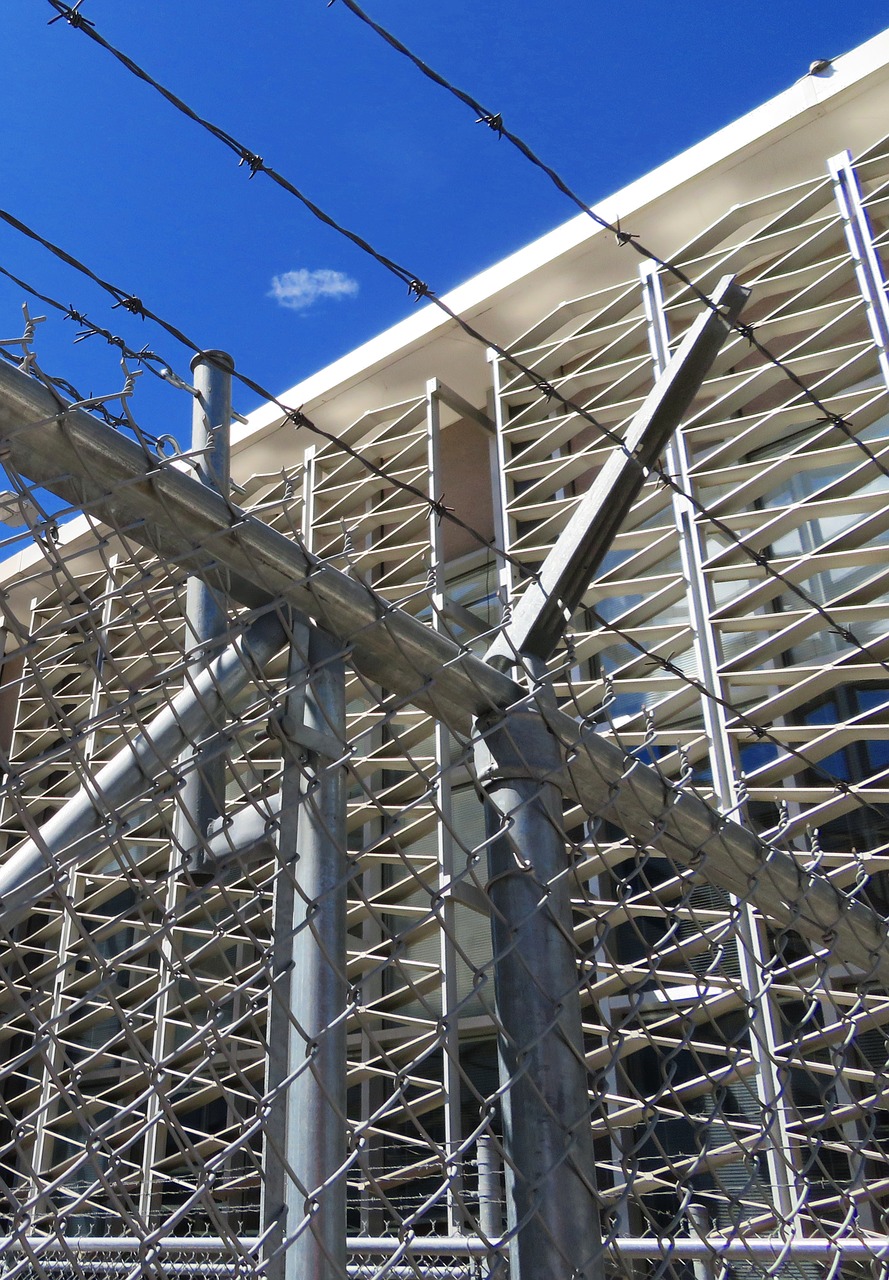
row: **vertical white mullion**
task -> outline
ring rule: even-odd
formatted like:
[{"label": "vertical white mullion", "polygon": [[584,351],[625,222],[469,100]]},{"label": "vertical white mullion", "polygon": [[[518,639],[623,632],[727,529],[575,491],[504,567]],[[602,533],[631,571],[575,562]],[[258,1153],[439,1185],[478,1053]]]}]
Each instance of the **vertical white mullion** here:
[{"label": "vertical white mullion", "polygon": [[864,204],[860,185],[850,152],[846,150],[828,160],[828,168],[833,184],[834,194],[842,219],[849,253],[853,263],[857,284],[864,303],[884,382],[889,389],[889,302],[886,291],[886,280]]},{"label": "vertical white mullion", "polygon": [[[488,358],[492,372],[493,404],[495,431],[491,444],[491,464],[495,537],[497,544],[502,550],[508,552],[511,545],[509,522],[509,507],[505,429],[507,424],[503,401],[501,377],[501,359],[495,351],[489,349]],[[499,571],[501,606],[502,610],[509,610],[516,585],[512,563],[503,558]]]},{"label": "vertical white mullion", "polygon": [[314,551],[315,486],[316,482],[317,458],[317,446],[311,445],[305,450],[304,461],[303,494],[304,498],[303,509],[303,537],[307,550]]},{"label": "vertical white mullion", "polygon": [[[786,1224],[796,1230],[807,1190],[799,1174],[790,1132],[790,1116],[776,1062],[777,1049],[782,1040],[779,1016],[761,979],[770,958],[764,925],[750,904],[731,895],[731,902],[738,912],[738,955],[743,993],[751,1011],[751,1052],[756,1065],[757,1094],[765,1114],[773,1116],[774,1131],[767,1135],[766,1154],[775,1209]],[[682,492],[671,491],[699,679],[711,696],[702,698],[705,731],[718,806],[724,811],[734,811],[736,821],[742,820],[733,747],[730,737],[706,576],[704,572],[705,551],[691,496],[690,460],[681,423],[666,450],[667,471],[677,480]],[[669,341],[663,296],[656,266],[647,262],[640,268],[650,347],[656,374],[661,374],[669,358]]]},{"label": "vertical white mullion", "polygon": [[[436,719],[434,728],[436,759],[435,799],[439,814],[436,826],[439,887],[441,899],[440,953],[443,1042],[443,1085],[445,1097],[445,1142],[450,1171],[447,1195],[448,1230],[457,1233],[465,1224],[462,1189],[462,1166],[456,1162],[455,1155],[462,1142],[461,1107],[461,1085],[457,971],[457,955],[455,947],[456,915],[452,889],[454,862],[451,783],[450,776],[450,733],[440,719]],[[440,452],[440,396],[438,379],[431,379],[426,386],[427,458],[430,496],[441,495],[443,489]],[[441,632],[445,600],[444,560],[439,516],[430,508],[429,519],[429,539],[431,555],[430,576],[433,630]]]},{"label": "vertical white mullion", "polygon": [[[838,1126],[848,1147],[850,1172],[854,1172],[856,1163],[865,1164],[866,1158],[862,1149],[870,1144],[869,1128],[858,1119],[850,1119]],[[873,1199],[859,1194],[855,1209],[857,1229],[878,1234],[882,1229],[879,1212]],[[843,1021],[843,1014],[832,998],[826,975],[819,985],[818,1001],[825,1024]],[[857,1107],[858,1100],[844,1077],[842,1065],[838,1064],[834,1084],[837,1105],[840,1109]],[[853,1195],[859,1178],[855,1178],[850,1189]]]}]

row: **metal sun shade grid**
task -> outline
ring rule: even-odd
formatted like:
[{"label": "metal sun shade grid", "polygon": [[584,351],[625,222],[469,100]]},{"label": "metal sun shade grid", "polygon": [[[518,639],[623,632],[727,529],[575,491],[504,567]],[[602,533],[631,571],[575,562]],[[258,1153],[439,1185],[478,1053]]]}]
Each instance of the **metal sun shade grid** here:
[{"label": "metal sun shade grid", "polygon": [[[274,1119],[282,1091],[266,1067],[274,896],[300,879],[287,850],[263,845],[193,881],[181,869],[171,822],[185,760],[170,763],[144,798],[114,817],[93,854],[13,934],[2,971],[7,1017],[0,1156],[9,1199],[10,1274],[121,1274],[120,1264],[65,1242],[79,1235],[133,1238],[127,1273],[264,1273],[255,1244],[273,1163],[287,1157]],[[626,841],[608,808],[587,815],[567,806],[554,820],[569,858],[539,898],[571,897],[573,975],[562,999],[581,1004],[589,1107],[568,1134],[557,1167],[592,1133],[604,1239],[663,1236],[653,1255],[664,1274],[688,1274],[669,1246],[711,1226],[731,1236],[844,1232],[864,1242],[885,1228],[884,998],[786,932],[767,936],[755,912],[705,883],[706,863],[680,874],[651,846]],[[696,494],[759,550],[807,530],[811,545],[789,547],[790,573],[877,653],[845,652],[821,616],[749,562],[703,514],[694,514],[705,586],[694,600],[682,544],[691,535],[669,489],[650,480],[574,622],[572,645],[554,659],[556,695],[569,710],[594,717],[630,753],[766,828],[784,823],[783,837],[848,888],[882,868],[879,785],[861,797],[812,783],[819,761],[837,773],[850,743],[881,740],[879,706],[865,705],[852,729],[835,714],[804,720],[813,692],[876,687],[879,677],[882,477],[835,425],[812,423],[812,408],[738,336],[727,344],[689,418],[683,440]],[[520,1084],[522,1066],[498,1083],[495,1040],[507,1041],[494,999],[485,837],[467,744],[350,668],[343,760],[349,791],[348,1093],[342,1164],[316,1202],[347,1181],[352,1255],[347,1274],[469,1275],[504,1263],[426,1256],[423,1235],[462,1231],[483,1244],[504,1230],[502,1095]],[[37,827],[186,681],[181,566],[134,551],[124,531],[98,532],[84,554],[39,535],[34,608],[8,604],[5,682],[16,711],[2,817],[8,849]],[[819,380],[879,450],[885,394],[829,181],[822,179],[733,212],[680,255],[687,270],[708,288],[730,266],[755,290],[747,319],[815,385]],[[325,445],[310,454],[306,470],[251,478],[241,499],[252,511],[394,603],[469,646],[483,647],[498,622],[495,559],[415,499]],[[448,498],[486,534],[499,525],[515,558],[539,565],[610,446],[575,415],[558,414],[507,366],[496,369],[502,509],[464,511],[452,456],[487,457],[488,433],[433,381],[417,399],[367,415],[345,433],[366,456],[431,498]],[[658,297],[670,342],[676,342],[699,308],[665,277],[657,288],[636,282],[564,306],[519,343],[527,360],[610,427],[623,430],[654,380]],[[289,684],[283,653],[256,680],[252,700],[225,735],[229,815],[267,809],[283,778],[280,718]],[[719,681],[727,700],[813,761],[786,760],[729,710],[724,725],[704,713],[698,692],[598,624],[593,610],[703,682]],[[194,1240],[205,1230],[225,1255],[163,1253],[133,1261],[150,1230]],[[718,642],[718,671],[695,640],[694,611],[704,608]],[[832,487],[829,524],[816,489],[770,500],[793,476]],[[880,152],[861,167],[878,236]],[[514,565],[501,569],[500,592],[508,599],[520,583]],[[311,1231],[312,1205],[301,1204],[288,1232]],[[528,993],[538,981],[535,956],[519,954]],[[626,1275],[633,1264],[610,1251],[605,1270]],[[48,1231],[53,1248],[35,1256],[32,1232]],[[533,1218],[540,1188],[518,1188]],[[376,1235],[390,1236],[397,1253],[371,1247]]]},{"label": "metal sun shade grid", "polygon": [[[885,837],[885,475],[738,334],[727,343],[680,435],[694,497],[868,646],[866,655],[843,641],[816,609],[773,580],[699,510],[691,509],[691,535],[668,488],[651,477],[573,622],[572,644],[553,661],[560,696],[583,713],[595,715],[604,700],[615,736],[675,779],[691,767],[698,786],[763,830],[775,829],[847,889],[867,888],[882,905]],[[615,841],[595,867],[578,936],[611,933],[593,961],[600,993],[587,1033],[604,1039],[606,1115],[593,1125],[609,1133],[621,1228],[632,1233],[653,1228],[674,1199],[677,1173],[705,1220],[724,1228],[730,1219],[815,1230],[833,1223],[880,1231],[886,1184],[885,1120],[864,1113],[881,1105],[887,1002],[858,992],[854,976],[835,967],[821,996],[812,994],[818,966],[791,940],[767,941],[761,924],[719,890],[683,885],[660,859],[627,846],[615,831]],[[729,211],[673,259],[706,292],[729,269],[754,291],[742,320],[837,411],[880,458],[885,456],[887,393],[831,181],[825,177]],[[507,546],[533,566],[539,563],[610,447],[578,415],[567,413],[506,362],[498,362],[498,427]],[[519,357],[611,429],[622,430],[651,383],[653,295],[632,284],[566,303],[512,347]],[[886,144],[873,148],[857,167],[877,245],[886,240]],[[700,303],[666,271],[653,291],[670,341],[678,342]],[[718,693],[742,715],[703,716],[700,690],[650,660],[651,651]],[[702,624],[716,640],[712,675],[694,636]],[[689,550],[679,539],[699,543],[699,580]],[[674,449],[666,460],[671,475],[683,475]],[[810,766],[780,747],[801,751]]]}]

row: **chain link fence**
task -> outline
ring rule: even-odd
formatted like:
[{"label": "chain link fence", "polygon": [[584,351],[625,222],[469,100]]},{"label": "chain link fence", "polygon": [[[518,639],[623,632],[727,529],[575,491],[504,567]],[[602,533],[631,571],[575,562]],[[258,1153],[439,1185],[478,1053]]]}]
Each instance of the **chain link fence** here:
[{"label": "chain link fence", "polygon": [[[13,1277],[173,1276],[555,1278],[883,1275],[889,1186],[887,865],[885,548],[887,391],[833,175],[753,205],[702,235],[679,261],[710,292],[728,264],[753,291],[748,313],[842,402],[842,421],[813,422],[810,405],[735,333],[722,332],[662,467],[624,446],[695,329],[702,308],[674,281],[649,275],[566,305],[514,344],[521,367],[496,358],[491,414],[434,378],[412,398],[368,413],[338,433],[351,450],[293,439],[280,471],[244,475],[231,493],[216,453],[230,410],[219,356],[196,362],[194,446],[183,452],[142,433],[131,411],[132,378],[112,421],[42,378],[27,333],[0,372],[0,460],[6,473],[3,611],[0,993],[4,1010],[0,1089],[0,1269]],[[573,519],[614,458],[638,471],[638,493],[572,597],[560,584],[554,646],[511,645]],[[617,444],[528,382],[527,363],[602,417]],[[885,147],[859,160],[865,181],[884,169]],[[864,187],[879,241],[883,209]]]}]

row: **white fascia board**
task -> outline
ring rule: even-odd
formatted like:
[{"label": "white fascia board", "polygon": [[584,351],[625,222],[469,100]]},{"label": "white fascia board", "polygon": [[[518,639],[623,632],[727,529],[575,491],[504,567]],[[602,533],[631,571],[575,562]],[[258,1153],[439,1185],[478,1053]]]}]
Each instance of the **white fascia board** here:
[{"label": "white fascia board", "polygon": [[[836,108],[844,96],[851,101],[868,87],[868,81],[882,73],[884,80],[889,62],[889,29],[836,60],[824,75],[804,75],[790,88],[593,206],[608,221],[633,229],[630,220],[714,170],[724,174],[750,162],[768,148]],[[432,303],[427,305],[283,393],[279,398],[285,405],[304,408],[309,417],[320,411],[323,424],[323,407],[380,371],[416,355],[455,323]],[[603,233],[590,216],[580,214],[485,270],[442,297],[449,307],[472,322],[487,319],[490,336],[499,341],[498,302],[521,282],[531,284],[530,278]],[[256,445],[281,426],[282,414],[276,406],[267,404],[254,411],[232,437],[236,453]],[[365,408],[385,403],[377,389]],[[263,469],[243,460],[238,473]],[[698,218],[693,201],[688,218],[691,231]],[[779,171],[771,189],[788,185]],[[449,336],[469,345],[471,340],[458,333]]]}]

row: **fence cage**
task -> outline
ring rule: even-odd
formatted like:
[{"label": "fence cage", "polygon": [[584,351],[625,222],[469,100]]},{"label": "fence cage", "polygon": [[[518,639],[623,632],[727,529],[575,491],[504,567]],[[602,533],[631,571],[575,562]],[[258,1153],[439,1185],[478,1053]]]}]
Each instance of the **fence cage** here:
[{"label": "fence cage", "polygon": [[[646,273],[562,304],[491,361],[491,400],[470,403],[432,369],[414,396],[339,424],[336,444],[293,429],[280,471],[227,477],[228,367],[218,352],[196,362],[193,447],[171,456],[138,426],[138,394],[120,415],[62,397],[25,347],[0,365],[0,461],[5,472],[0,709],[0,995],[4,1011],[0,1098],[0,1275],[18,1277],[440,1278],[518,1280],[883,1277],[889,1264],[889,996],[889,631],[887,625],[889,362],[873,312],[887,303],[876,269],[888,232],[889,143],[792,187],[735,207],[674,255],[682,273],[710,297],[728,271],[750,292],[743,318],[834,410],[826,419],[795,383],[670,272]],[[687,406],[644,467],[631,441],[699,333],[723,325]],[[638,490],[581,574],[571,531],[617,465],[633,472]],[[569,566],[579,583],[550,590],[550,614],[533,594]],[[528,368],[575,406],[557,405]]]}]

